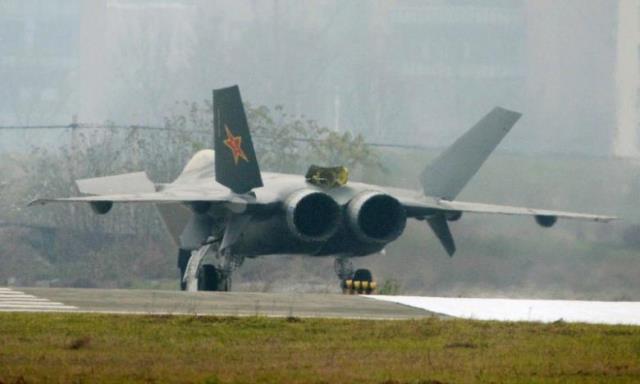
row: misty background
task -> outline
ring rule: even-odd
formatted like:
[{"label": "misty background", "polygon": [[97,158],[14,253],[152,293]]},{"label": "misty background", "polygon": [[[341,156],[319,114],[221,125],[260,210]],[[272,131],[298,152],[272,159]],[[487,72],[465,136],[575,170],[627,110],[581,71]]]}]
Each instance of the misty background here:
[{"label": "misty background", "polygon": [[[159,132],[53,129],[31,129],[72,124],[110,126],[165,126],[172,117],[188,114],[188,105],[211,99],[211,89],[237,84],[250,105],[283,106],[290,115],[302,115],[338,133],[362,134],[369,142],[420,145],[428,150],[378,148],[380,167],[365,167],[355,174],[361,180],[410,188],[417,187],[418,174],[429,160],[497,104],[525,114],[460,198],[468,200],[619,215],[626,220],[610,225],[559,222],[553,230],[543,230],[527,219],[465,215],[453,228],[460,252],[450,260],[423,223],[411,223],[404,237],[388,247],[386,254],[356,260],[357,266],[370,267],[381,281],[394,281],[406,293],[602,298],[611,299],[640,298],[640,208],[640,178],[638,140],[640,68],[640,1],[612,0],[363,1],[300,1],[96,0],[6,0],[0,2],[0,180],[0,283],[91,286],[175,286],[175,249],[164,237],[158,215],[146,208],[117,208],[106,218],[94,218],[86,207],[24,208],[29,200],[47,194],[75,194],[72,179],[148,168],[158,181],[170,181],[195,148],[209,140],[200,133],[190,137]],[[285,256],[246,261],[236,279],[242,289],[334,289],[337,285],[331,260]]]}]

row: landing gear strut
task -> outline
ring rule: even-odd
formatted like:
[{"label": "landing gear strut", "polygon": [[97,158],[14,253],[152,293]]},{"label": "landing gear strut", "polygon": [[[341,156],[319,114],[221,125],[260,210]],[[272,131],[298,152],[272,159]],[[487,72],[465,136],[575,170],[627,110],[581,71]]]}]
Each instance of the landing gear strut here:
[{"label": "landing gear strut", "polygon": [[354,269],[353,264],[348,257],[341,256],[335,258],[334,265],[334,269],[338,277],[342,280],[346,280],[352,278],[354,273]]},{"label": "landing gear strut", "polygon": [[334,268],[337,275],[341,281],[341,289],[344,294],[372,294],[378,286],[372,277],[371,271],[367,269],[359,269],[354,271],[353,264],[349,258],[345,257],[337,257],[334,264]]}]

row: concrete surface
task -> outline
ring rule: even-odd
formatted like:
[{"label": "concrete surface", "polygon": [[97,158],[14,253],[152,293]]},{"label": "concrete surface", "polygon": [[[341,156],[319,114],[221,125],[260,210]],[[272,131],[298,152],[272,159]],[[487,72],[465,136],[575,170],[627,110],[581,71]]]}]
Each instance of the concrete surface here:
[{"label": "concrete surface", "polygon": [[0,311],[26,311],[47,312],[56,311],[157,314],[184,314],[250,316],[254,315],[341,318],[386,319],[399,319],[420,318],[434,316],[431,312],[399,304],[368,299],[360,296],[333,294],[250,293],[244,292],[192,292],[145,290],[56,288],[0,288]]}]

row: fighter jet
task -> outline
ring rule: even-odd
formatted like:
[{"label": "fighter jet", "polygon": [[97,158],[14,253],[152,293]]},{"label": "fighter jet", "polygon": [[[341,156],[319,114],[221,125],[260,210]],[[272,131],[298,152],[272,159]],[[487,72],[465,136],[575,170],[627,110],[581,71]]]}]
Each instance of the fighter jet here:
[{"label": "fighter jet", "polygon": [[213,90],[214,150],[201,150],[194,155],[174,182],[166,184],[153,183],[143,172],[80,180],[76,182],[80,192],[86,196],[35,200],[32,204],[61,203],[88,203],[96,214],[107,214],[115,203],[144,203],[156,205],[179,249],[178,262],[183,290],[229,291],[232,273],[245,259],[274,254],[297,254],[335,257],[335,269],[344,291],[371,292],[375,287],[370,271],[365,269],[354,271],[352,258],[370,255],[381,251],[403,233],[408,219],[425,221],[450,256],[455,253],[456,248],[448,222],[458,220],[465,214],[495,214],[531,216],[543,227],[552,227],[558,218],[604,222],[615,219],[608,216],[458,201],[456,197],[522,115],[497,106],[423,170],[420,177],[422,192],[368,184],[348,180],[348,171],[343,167],[311,166],[305,175],[261,172],[238,86]]}]

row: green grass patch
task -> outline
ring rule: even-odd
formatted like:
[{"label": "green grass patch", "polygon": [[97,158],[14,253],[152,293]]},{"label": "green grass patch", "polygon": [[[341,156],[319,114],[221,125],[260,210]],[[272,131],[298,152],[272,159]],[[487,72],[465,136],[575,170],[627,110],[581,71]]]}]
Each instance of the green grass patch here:
[{"label": "green grass patch", "polygon": [[624,383],[640,382],[640,327],[555,323],[551,324],[515,323],[432,319],[404,321],[343,320],[253,317],[135,316],[91,314],[34,314],[4,313],[0,316],[0,383],[35,382],[175,382],[220,383],[467,383],[605,382]]}]

